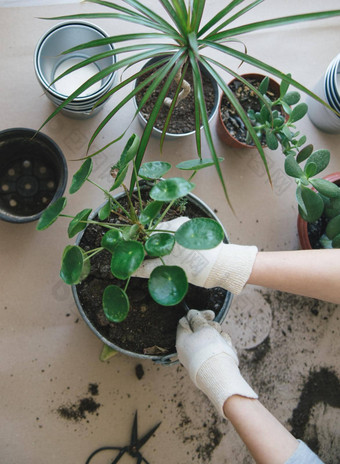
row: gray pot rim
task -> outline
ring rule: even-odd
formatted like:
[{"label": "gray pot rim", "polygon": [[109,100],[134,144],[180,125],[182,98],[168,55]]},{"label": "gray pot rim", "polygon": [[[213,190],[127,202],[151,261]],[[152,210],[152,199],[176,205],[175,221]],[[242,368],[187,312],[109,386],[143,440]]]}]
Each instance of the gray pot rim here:
[{"label": "gray pot rim", "polygon": [[[216,115],[218,111],[219,104],[220,94],[219,88],[216,81],[213,77],[204,67],[203,69],[205,72],[211,79],[215,92],[214,106],[210,114],[208,120],[210,124]],[[178,134],[166,132],[166,138],[172,140],[170,139],[175,139],[188,136],[195,134],[195,130],[192,131]],[[138,118],[141,125],[145,128],[147,121],[138,109],[137,101],[135,95],[133,98],[133,102],[136,113],[138,110]],[[153,135],[160,138],[162,134],[161,130],[153,126],[152,131]],[[151,62],[159,59],[156,57],[151,59],[146,62],[142,69],[146,66]],[[202,130],[203,126],[201,124],[200,129]],[[134,85],[136,86],[137,81]]]},{"label": "gray pot rim", "polygon": [[[55,31],[63,27],[77,25],[85,26],[97,30],[105,39],[109,35],[101,28],[95,24],[87,21],[77,20],[66,20],[55,25],[46,31],[39,40],[35,48],[34,55],[34,62],[35,72],[39,80],[45,91],[54,97],[60,98],[64,101],[65,97],[61,94],[53,89],[42,74],[40,70],[39,59],[40,50],[45,40]],[[116,77],[117,73],[113,72],[105,85],[95,92],[89,95],[83,97],[79,96],[72,100],[74,102],[85,102],[92,98],[96,101],[109,90],[112,86]],[[116,54],[113,57],[115,64],[117,60]],[[109,44],[110,48],[114,49],[114,45]]]},{"label": "gray pot rim", "polygon": [[[72,293],[78,309],[83,319],[95,335],[105,344],[111,348],[125,355],[136,358],[143,359],[147,359],[163,365],[170,365],[179,363],[176,352],[164,356],[162,355],[149,355],[133,352],[122,348],[107,339],[95,328],[83,309],[79,299],[76,285],[72,285]],[[220,224],[224,232],[224,242],[229,243],[228,235],[223,225],[211,208],[197,196],[191,193],[186,196],[192,203],[202,209],[202,211],[215,220]],[[216,322],[222,323],[225,319],[229,310],[233,297],[231,293],[227,291],[223,305],[215,319]],[[105,203],[104,202],[92,212],[88,219],[94,218]],[[79,245],[81,239],[85,230],[84,230],[77,235],[75,244]],[[126,192],[122,192],[114,196],[118,200],[124,196]]]}]

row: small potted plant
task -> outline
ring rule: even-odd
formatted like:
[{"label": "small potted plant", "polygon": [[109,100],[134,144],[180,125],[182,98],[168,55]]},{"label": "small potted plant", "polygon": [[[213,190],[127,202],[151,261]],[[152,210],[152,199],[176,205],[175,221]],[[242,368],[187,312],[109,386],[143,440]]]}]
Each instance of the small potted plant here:
[{"label": "small potted plant", "polygon": [[[326,105],[322,100],[301,84],[268,64],[251,56],[247,51],[241,51],[232,45],[238,43],[241,35],[258,30],[305,21],[328,18],[340,15],[340,10],[315,12],[265,20],[234,26],[234,22],[261,3],[260,1],[252,2],[244,6],[242,0],[229,1],[211,18],[205,20],[205,14],[210,2],[202,0],[158,0],[166,15],[162,16],[144,3],[137,0],[123,0],[120,4],[99,0],[87,0],[104,7],[109,11],[103,13],[81,14],[49,18],[58,20],[100,18],[123,20],[130,24],[148,28],[147,32],[131,32],[85,43],[64,52],[70,53],[111,42],[115,47],[110,54],[117,56],[124,54],[122,59],[93,76],[68,97],[52,114],[45,123],[88,88],[113,72],[130,68],[146,60],[161,58],[145,68],[140,69],[131,76],[123,77],[115,87],[96,104],[100,105],[108,98],[138,79],[151,72],[150,76],[132,89],[119,101],[99,125],[91,137],[88,145],[89,149],[100,132],[125,104],[134,98],[148,83],[149,87],[138,107],[136,115],[163,79],[165,80],[143,132],[136,160],[137,171],[141,163],[158,115],[167,97],[171,85],[176,81],[176,88],[162,132],[161,145],[179,97],[185,89],[184,81],[190,65],[192,80],[191,91],[194,99],[195,115],[195,134],[198,157],[201,158],[201,137],[200,128],[202,124],[207,143],[226,197],[228,199],[224,178],[220,167],[209,124],[209,119],[205,102],[201,66],[205,69],[215,80],[234,106],[253,140],[262,158],[269,177],[269,172],[264,152],[261,143],[244,110],[225,82],[224,76],[225,72],[236,78],[240,76],[227,65],[229,56],[282,79]],[[103,58],[105,55],[98,54],[70,68],[57,78],[61,79],[69,73]],[[208,50],[219,53],[219,59],[209,56]]]},{"label": "small potted plant", "polygon": [[[67,231],[70,239],[78,234],[76,245],[66,245],[63,255],[60,274],[65,283],[73,286],[76,301],[82,315],[91,328],[107,345],[124,353],[163,361],[174,355],[175,332],[178,320],[185,312],[184,298],[192,305],[189,298],[196,298],[195,307],[206,304],[207,290],[197,288],[191,290],[191,296],[185,272],[180,266],[167,266],[163,258],[170,253],[176,243],[192,252],[216,247],[221,241],[227,239],[225,231],[212,211],[189,192],[195,187],[191,181],[198,170],[213,165],[212,159],[187,161],[177,165],[180,170],[193,171],[188,180],[182,177],[162,178],[171,167],[169,163],[159,161],[144,163],[137,173],[135,159],[139,144],[138,136],[132,135],[129,140],[118,162],[110,171],[114,181],[110,190],[104,189],[91,180],[92,158],[87,158],[73,177],[70,189],[71,194],[77,193],[85,182],[96,185],[104,194],[106,201],[94,212],[89,208],[84,209],[74,216],[65,215],[66,197],[61,198],[47,209],[38,223],[38,230],[46,230],[59,216],[72,218]],[[135,339],[151,331],[147,315],[148,291],[153,301],[150,316],[152,321],[157,318],[153,312],[155,306],[161,317],[169,318],[173,311],[172,332],[172,345],[163,344],[161,328],[155,327],[159,339],[150,346],[141,346]],[[159,258],[162,264],[153,270],[145,288],[145,279],[137,279],[137,284],[132,277],[144,260]],[[220,288],[214,305],[218,321],[223,319],[230,305],[231,295]],[[190,216],[176,231],[166,226],[166,221],[181,216]],[[123,330],[127,333],[127,345],[116,340],[117,333]],[[129,188],[124,183],[130,165],[132,168],[132,180]],[[131,327],[134,319],[138,320],[137,332],[133,335]],[[112,192],[122,186],[123,192],[115,197]],[[139,346],[135,354],[131,347]]]},{"label": "small potted plant", "polygon": [[[289,91],[289,83],[285,80],[281,81],[279,97],[273,100],[266,96],[269,80],[267,76],[261,83],[260,87],[263,97],[259,102],[260,107],[258,111],[248,110],[248,117],[258,135],[263,138],[269,149],[275,150],[280,146],[285,158],[284,168],[287,175],[293,177],[297,183],[296,195],[299,212],[298,226],[301,244],[305,248],[312,248],[307,237],[307,222],[312,235],[319,234],[318,240],[313,240],[316,247],[333,248],[340,248],[340,183],[339,176],[335,174],[322,178],[316,177],[328,166],[330,159],[330,151],[323,149],[315,150],[311,144],[306,144],[307,138],[296,129],[295,123],[300,120],[307,114],[308,106],[304,103],[300,103],[300,94],[296,91]],[[300,165],[305,162],[304,167]]]}]

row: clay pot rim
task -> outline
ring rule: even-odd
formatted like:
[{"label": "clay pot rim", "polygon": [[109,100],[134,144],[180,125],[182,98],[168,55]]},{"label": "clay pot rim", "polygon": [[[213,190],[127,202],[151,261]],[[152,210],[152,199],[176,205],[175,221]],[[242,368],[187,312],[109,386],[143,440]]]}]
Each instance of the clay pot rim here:
[{"label": "clay pot rim", "polygon": [[[309,250],[313,249],[310,243],[309,237],[308,234],[308,222],[303,219],[299,213],[297,220],[297,226],[300,243],[302,249]],[[322,178],[325,180],[327,180],[334,183],[339,183],[340,185],[340,171],[338,171],[327,175]],[[315,191],[314,187],[312,189]]]}]

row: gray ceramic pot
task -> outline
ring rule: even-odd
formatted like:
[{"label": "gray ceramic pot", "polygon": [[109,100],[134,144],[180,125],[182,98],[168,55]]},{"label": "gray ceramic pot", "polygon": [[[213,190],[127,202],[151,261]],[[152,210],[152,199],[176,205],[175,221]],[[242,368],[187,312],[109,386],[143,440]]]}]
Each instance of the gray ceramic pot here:
[{"label": "gray ceramic pot", "polygon": [[[72,290],[75,301],[81,316],[89,327],[102,342],[117,351],[125,355],[141,359],[147,359],[163,365],[170,365],[178,362],[176,353],[172,353],[167,355],[151,355],[136,353],[122,348],[111,341],[105,338],[93,324],[84,310],[79,299],[77,290],[77,286],[73,285]],[[228,236],[223,226],[211,208],[196,196],[192,194],[188,194],[187,197],[188,201],[201,209],[202,214],[214,219],[222,226],[225,235],[224,242],[228,244]],[[232,294],[227,291],[223,305],[215,319],[216,321],[221,323],[226,317],[232,301]],[[79,245],[84,232],[83,230],[77,237],[76,244]],[[93,212],[90,218],[94,218],[103,205],[102,205]],[[117,200],[121,198],[126,194],[122,193],[115,196]]]}]

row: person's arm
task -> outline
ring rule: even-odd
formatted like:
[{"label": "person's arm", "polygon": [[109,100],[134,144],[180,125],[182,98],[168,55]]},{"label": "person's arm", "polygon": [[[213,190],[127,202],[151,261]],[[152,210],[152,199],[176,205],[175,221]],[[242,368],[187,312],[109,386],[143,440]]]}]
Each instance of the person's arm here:
[{"label": "person's arm", "polygon": [[198,388],[207,395],[221,415],[229,419],[254,458],[257,464],[322,464],[319,458],[302,442],[293,437],[267,409],[257,400],[257,395],[241,375],[238,366],[238,357],[228,334],[224,332],[219,324],[213,321],[214,315],[213,311],[203,311],[191,310],[179,322],[177,331],[176,344],[179,359],[183,366],[187,369],[191,379]]},{"label": "person's arm", "polygon": [[[269,252],[258,252],[257,246],[247,246],[222,243],[215,248],[208,250],[187,250],[176,243],[171,254],[163,257],[165,264],[182,266],[190,283],[207,288],[221,287],[235,294],[239,294],[247,283],[327,301],[338,304],[340,303],[340,249],[304,250]],[[138,277],[149,277],[153,269],[162,263],[159,259],[145,260],[142,265],[134,275]],[[174,231],[189,218],[179,218],[162,224],[162,227],[168,227]]]},{"label": "person's arm", "polygon": [[336,249],[328,250],[317,250],[284,251],[274,252],[258,252],[253,266],[251,274],[247,283],[287,292],[319,299],[339,304],[340,302],[340,249]]},{"label": "person's arm", "polygon": [[298,447],[298,442],[278,420],[256,399],[251,399],[237,395],[233,395],[224,403],[223,410],[225,415],[230,421],[247,447],[257,464],[284,464],[294,453]]}]

